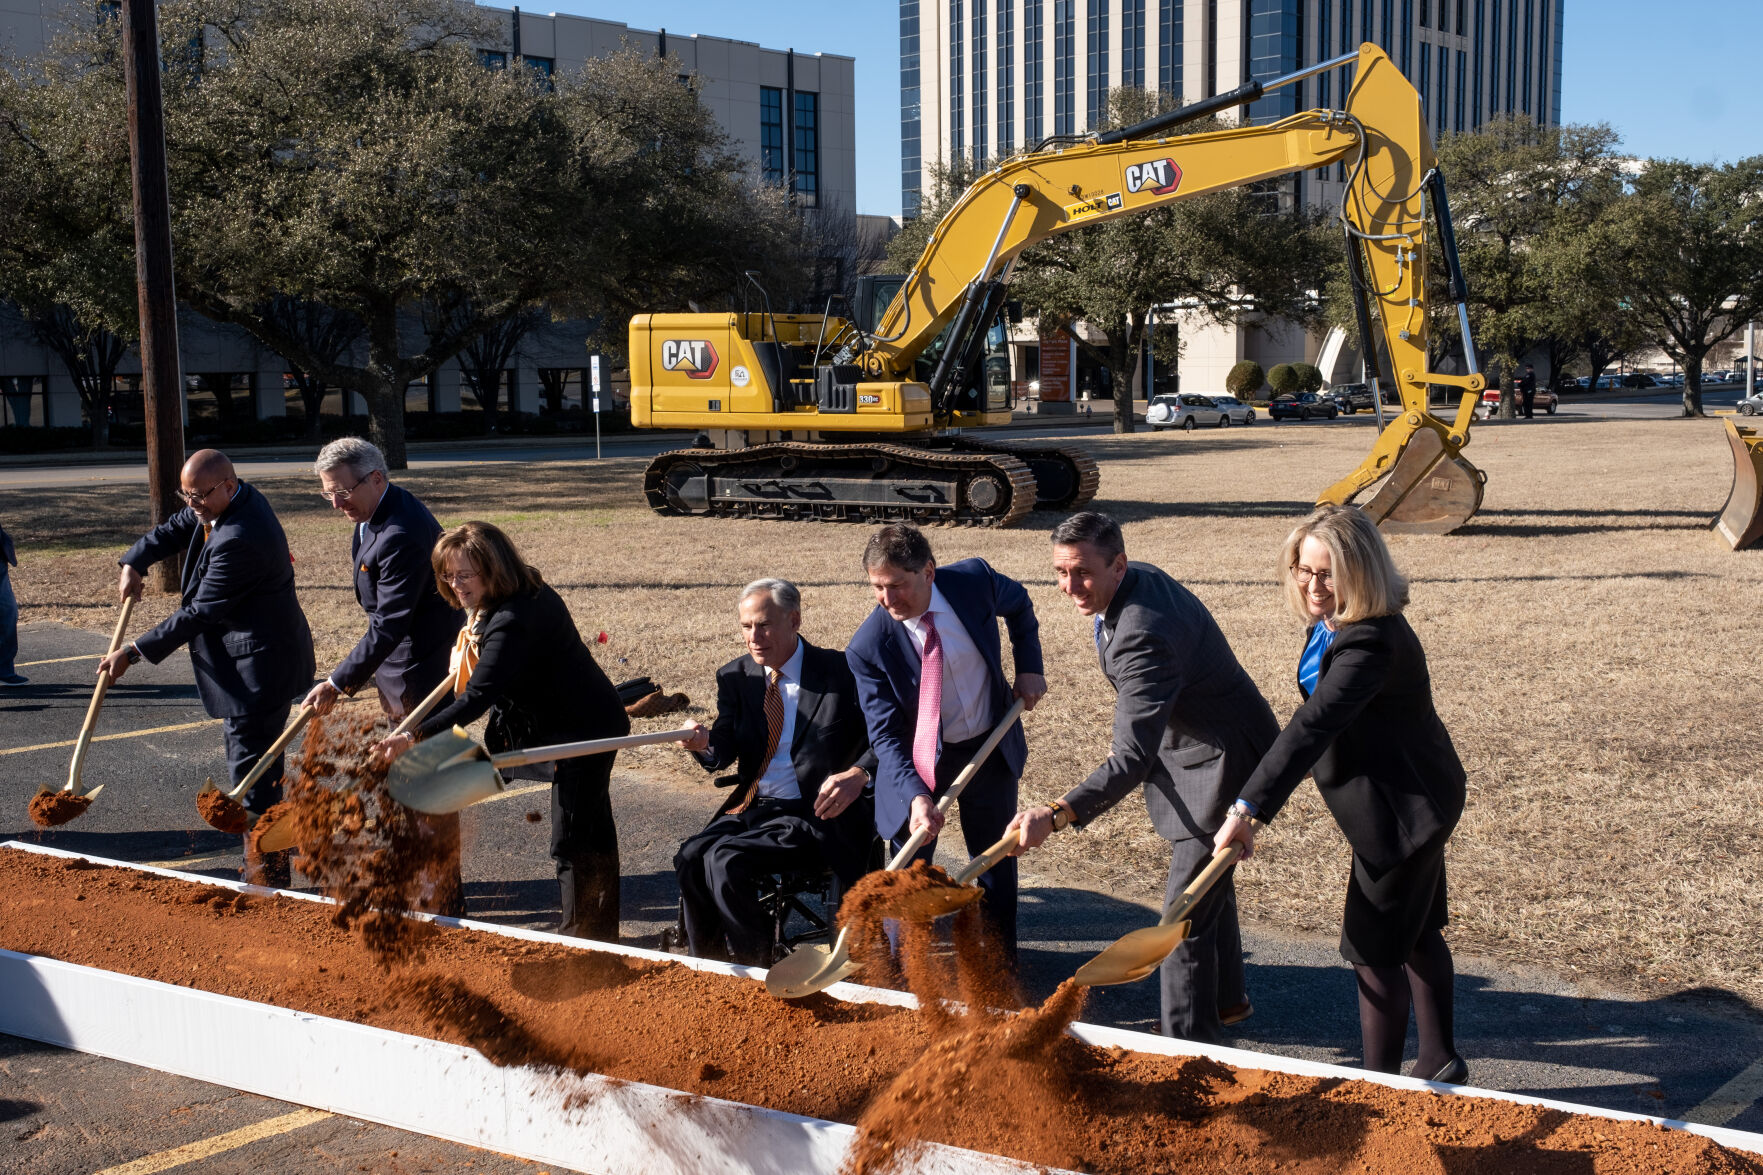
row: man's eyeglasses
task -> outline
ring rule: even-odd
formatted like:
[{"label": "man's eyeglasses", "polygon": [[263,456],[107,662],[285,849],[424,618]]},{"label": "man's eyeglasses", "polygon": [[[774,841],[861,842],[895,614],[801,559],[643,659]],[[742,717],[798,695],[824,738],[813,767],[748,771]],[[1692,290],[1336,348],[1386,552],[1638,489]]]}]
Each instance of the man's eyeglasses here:
[{"label": "man's eyeglasses", "polygon": [[225,482],[225,478],[223,481],[212,484],[208,489],[197,492],[178,491],[179,496],[187,505],[194,507],[203,501]]},{"label": "man's eyeglasses", "polygon": [[1329,570],[1316,571],[1298,564],[1293,564],[1290,569],[1293,576],[1300,586],[1309,586],[1313,580],[1318,580],[1324,590],[1330,590],[1332,586],[1332,575]]},{"label": "man's eyeglasses", "polygon": [[355,490],[371,479],[371,474],[369,477],[360,479],[352,486],[346,489],[338,491],[320,491],[319,496],[332,505],[348,501]]}]

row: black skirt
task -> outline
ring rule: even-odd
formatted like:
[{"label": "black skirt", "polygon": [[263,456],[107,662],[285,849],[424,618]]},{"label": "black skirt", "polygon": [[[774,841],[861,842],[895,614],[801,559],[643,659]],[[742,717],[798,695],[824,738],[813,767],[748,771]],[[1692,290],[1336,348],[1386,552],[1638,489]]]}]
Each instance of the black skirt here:
[{"label": "black skirt", "polygon": [[1448,924],[1444,849],[1449,834],[1448,830],[1381,875],[1376,875],[1355,852],[1346,900],[1339,951],[1348,962],[1375,967],[1401,966],[1406,963],[1421,937]]}]

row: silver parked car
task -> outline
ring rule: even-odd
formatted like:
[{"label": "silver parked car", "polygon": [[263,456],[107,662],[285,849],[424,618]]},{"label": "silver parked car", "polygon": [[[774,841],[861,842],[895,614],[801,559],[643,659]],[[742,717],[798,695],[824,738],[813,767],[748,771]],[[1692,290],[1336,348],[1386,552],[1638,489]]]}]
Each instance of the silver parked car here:
[{"label": "silver parked car", "polygon": [[1214,403],[1225,412],[1225,418],[1218,423],[1220,427],[1236,424],[1248,425],[1255,423],[1256,415],[1253,408],[1236,397],[1228,395],[1210,397]]},{"label": "silver parked car", "polygon": [[1215,402],[1213,397],[1192,393],[1183,393],[1178,395],[1160,395],[1154,398],[1147,410],[1146,419],[1153,431],[1178,427],[1190,431],[1199,426],[1224,427],[1230,423],[1230,415]]}]

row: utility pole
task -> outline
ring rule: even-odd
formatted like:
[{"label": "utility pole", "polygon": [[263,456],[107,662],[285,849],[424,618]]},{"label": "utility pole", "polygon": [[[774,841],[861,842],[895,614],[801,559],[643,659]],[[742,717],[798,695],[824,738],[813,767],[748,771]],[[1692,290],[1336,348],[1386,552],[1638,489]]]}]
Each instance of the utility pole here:
[{"label": "utility pole", "polygon": [[[152,520],[158,526],[183,506],[178,484],[184,453],[181,386],[158,34],[154,0],[122,0],[120,16],[127,101],[137,265],[137,284],[148,475]],[[181,578],[180,560],[169,559],[157,564],[158,586],[176,591]]]}]

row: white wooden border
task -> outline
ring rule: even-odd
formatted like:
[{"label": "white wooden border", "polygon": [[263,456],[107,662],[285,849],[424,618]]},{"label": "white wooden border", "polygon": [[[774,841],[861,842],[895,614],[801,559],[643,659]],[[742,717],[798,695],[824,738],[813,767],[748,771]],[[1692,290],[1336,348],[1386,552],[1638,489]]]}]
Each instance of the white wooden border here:
[{"label": "white wooden border", "polygon": [[[0,949],[0,1032],[155,1068],[281,1100],[543,1162],[599,1173],[834,1175],[856,1132],[852,1127],[639,1083],[498,1067],[470,1048]],[[1170,1056],[1203,1056],[1232,1066],[1318,1077],[1369,1081],[1398,1089],[1480,1097],[1614,1120],[1648,1122],[1696,1134],[1735,1149],[1763,1155],[1763,1134],[1646,1116],[1550,1099],[1458,1086],[1077,1022],[1070,1031],[1086,1043]],[[674,964],[738,978],[763,979],[759,969],[467,920],[415,915],[491,934]],[[10,841],[0,846],[246,892],[330,904],[328,899]],[[1008,1159],[945,1147],[926,1147],[915,1170],[926,1174],[1046,1171]],[[917,1006],[908,993],[841,982],[828,993],[851,1002]]]}]

